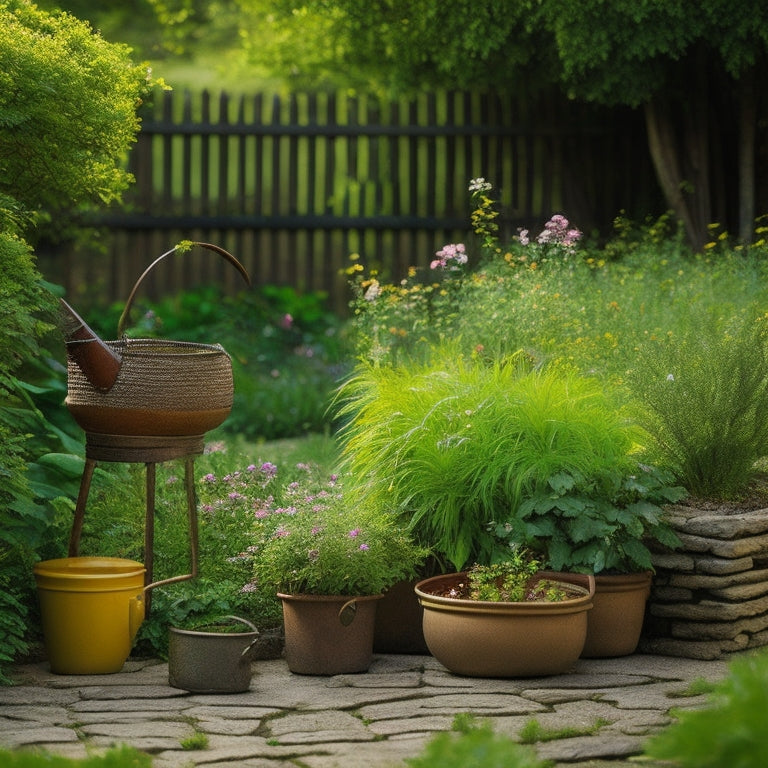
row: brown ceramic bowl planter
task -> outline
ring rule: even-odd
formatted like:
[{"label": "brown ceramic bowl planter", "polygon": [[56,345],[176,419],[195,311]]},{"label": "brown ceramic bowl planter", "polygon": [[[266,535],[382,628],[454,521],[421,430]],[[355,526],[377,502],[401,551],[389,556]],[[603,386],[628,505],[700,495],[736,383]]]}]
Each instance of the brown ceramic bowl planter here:
[{"label": "brown ceramic bowl planter", "polygon": [[[587,634],[588,612],[591,608],[595,590],[594,575],[558,573],[555,579],[577,595],[558,602],[537,601],[525,602],[490,602],[444,596],[446,592],[466,580],[466,572],[436,576],[420,582],[414,589],[424,610],[424,637],[432,655],[450,671],[464,676],[513,678],[553,675],[567,672],[582,654]],[[540,573],[535,579],[553,579],[556,575]]]}]

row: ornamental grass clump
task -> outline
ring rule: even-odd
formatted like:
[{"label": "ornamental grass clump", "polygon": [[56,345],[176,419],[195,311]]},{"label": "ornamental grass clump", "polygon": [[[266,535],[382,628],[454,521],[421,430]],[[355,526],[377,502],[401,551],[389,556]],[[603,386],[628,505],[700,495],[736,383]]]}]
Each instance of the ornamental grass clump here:
[{"label": "ornamental grass clump", "polygon": [[255,532],[253,545],[250,549],[253,565],[253,588],[287,594],[339,595],[359,596],[380,594],[397,581],[414,577],[417,567],[427,555],[424,549],[415,545],[398,524],[394,516],[366,505],[350,504],[344,494],[339,478],[333,475],[324,482],[296,482],[283,489],[279,496],[267,496],[254,508]]},{"label": "ornamental grass clump", "polygon": [[765,316],[727,313],[724,317],[712,310],[693,308],[677,332],[640,347],[636,366],[629,378],[629,386],[639,405],[636,417],[652,438],[649,444],[656,459],[672,469],[678,480],[694,497],[716,499],[739,498],[745,495],[757,473],[757,462],[768,454],[768,329]]},{"label": "ornamental grass clump", "polygon": [[405,368],[363,364],[339,392],[339,411],[346,424],[340,435],[344,463],[355,478],[355,496],[376,508],[398,511],[419,543],[432,548],[435,555],[459,571],[470,561],[487,564],[508,554],[508,542],[499,543],[493,526],[515,519],[525,501],[550,491],[553,479],[565,474],[583,479],[579,491],[587,489],[593,498],[614,498],[618,478],[634,476],[638,463],[633,455],[640,432],[626,420],[596,380],[565,369],[533,367],[523,354],[492,363],[461,357],[445,346],[429,363]]}]

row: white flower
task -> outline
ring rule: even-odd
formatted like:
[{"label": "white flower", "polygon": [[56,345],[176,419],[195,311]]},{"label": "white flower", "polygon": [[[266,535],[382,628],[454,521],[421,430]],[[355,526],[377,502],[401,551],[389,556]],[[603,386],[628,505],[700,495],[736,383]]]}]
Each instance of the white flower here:
[{"label": "white flower", "polygon": [[490,191],[492,188],[492,184],[488,182],[482,177],[481,177],[470,180],[469,189],[470,192],[481,192]]},{"label": "white flower", "polygon": [[371,302],[377,298],[380,293],[380,286],[377,280],[373,279],[368,289],[365,291],[364,298],[365,300]]}]

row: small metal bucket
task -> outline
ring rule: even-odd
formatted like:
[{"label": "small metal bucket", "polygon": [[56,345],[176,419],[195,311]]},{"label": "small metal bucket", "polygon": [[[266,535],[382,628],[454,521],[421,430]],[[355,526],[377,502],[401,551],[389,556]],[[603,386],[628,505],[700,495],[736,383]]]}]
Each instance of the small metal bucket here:
[{"label": "small metal bucket", "polygon": [[228,616],[224,619],[238,621],[250,627],[251,631],[237,633],[180,629],[175,627],[169,628],[169,685],[195,693],[235,693],[247,691],[250,687],[251,673],[252,649],[259,636],[258,630],[250,621],[234,616]]}]

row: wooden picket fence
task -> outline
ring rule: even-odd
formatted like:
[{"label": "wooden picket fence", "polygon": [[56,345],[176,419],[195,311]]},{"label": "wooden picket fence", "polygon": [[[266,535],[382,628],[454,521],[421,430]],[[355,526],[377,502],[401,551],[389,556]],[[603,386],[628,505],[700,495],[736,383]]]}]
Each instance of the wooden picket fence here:
[{"label": "wooden picket fence", "polygon": [[[100,215],[99,224],[104,228],[102,252],[58,255],[62,282],[75,297],[88,291],[102,299],[121,300],[148,262],[182,239],[211,241],[232,251],[244,262],[257,284],[292,285],[299,290],[326,291],[332,308],[343,312],[348,299],[344,271],[352,252],[397,280],[412,265],[423,267],[446,242],[470,241],[468,183],[480,176],[492,182],[502,213],[503,237],[510,237],[519,225],[534,229],[556,212],[563,213],[582,230],[607,229],[620,209],[639,215],[656,210],[659,195],[647,157],[642,119],[630,110],[585,108],[550,92],[531,100],[496,94],[434,91],[411,99],[384,101],[371,96],[328,93],[259,94],[233,97],[226,93],[168,92],[143,112],[142,128],[128,162],[137,182],[126,196],[127,208]],[[160,269],[145,290],[156,296],[213,280],[236,287],[237,275],[206,253],[181,257]]]}]

